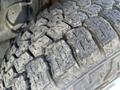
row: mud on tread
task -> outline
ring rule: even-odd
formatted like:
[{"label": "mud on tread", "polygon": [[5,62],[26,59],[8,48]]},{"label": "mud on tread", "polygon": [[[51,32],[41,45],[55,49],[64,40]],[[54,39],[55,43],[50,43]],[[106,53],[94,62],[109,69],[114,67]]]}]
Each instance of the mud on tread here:
[{"label": "mud on tread", "polygon": [[11,45],[11,49],[9,50],[1,67],[0,78],[0,90],[39,90],[41,87],[41,90],[85,90],[99,90],[108,84],[113,80],[119,76],[120,70],[120,60],[119,62],[120,54],[120,45],[119,36],[120,38],[119,29],[119,15],[120,11],[118,3],[120,4],[119,0],[72,0],[61,0],[61,2],[57,3],[48,9],[45,9],[39,16],[39,18],[36,23],[32,24],[28,29],[24,28],[24,29],[15,40],[15,42]]}]

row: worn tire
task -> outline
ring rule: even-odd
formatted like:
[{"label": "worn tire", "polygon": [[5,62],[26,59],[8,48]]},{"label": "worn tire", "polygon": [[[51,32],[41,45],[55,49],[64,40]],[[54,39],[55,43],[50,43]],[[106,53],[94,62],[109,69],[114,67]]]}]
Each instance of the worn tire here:
[{"label": "worn tire", "polygon": [[120,69],[120,39],[119,41],[120,35],[120,0],[64,0],[57,3],[48,9],[45,10],[40,14],[36,23],[29,26],[29,28],[23,28],[22,31],[16,39],[11,41],[11,46],[2,63],[1,69],[0,80],[0,90],[100,90],[108,84],[114,80],[119,77]]}]

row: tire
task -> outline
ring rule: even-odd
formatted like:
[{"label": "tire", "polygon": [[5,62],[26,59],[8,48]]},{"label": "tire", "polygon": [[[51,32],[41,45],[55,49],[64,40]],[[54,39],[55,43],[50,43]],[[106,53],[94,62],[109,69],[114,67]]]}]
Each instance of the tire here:
[{"label": "tire", "polygon": [[38,17],[38,19],[36,23],[31,24],[29,28],[23,28],[22,31],[16,39],[12,40],[10,49],[7,52],[2,63],[1,69],[0,80],[0,90],[100,90],[114,80],[120,76],[120,21],[120,0],[78,0],[64,0],[57,3],[49,8],[44,10]]}]

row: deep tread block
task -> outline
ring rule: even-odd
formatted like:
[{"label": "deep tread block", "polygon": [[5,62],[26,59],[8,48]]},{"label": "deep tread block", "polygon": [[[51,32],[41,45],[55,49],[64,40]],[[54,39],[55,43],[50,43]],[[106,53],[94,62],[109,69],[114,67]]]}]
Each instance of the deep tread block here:
[{"label": "deep tread block", "polygon": [[17,72],[22,73],[25,69],[24,68],[26,64],[30,62],[33,58],[34,57],[30,56],[26,51],[25,53],[21,55],[18,59],[17,58],[15,62],[14,60],[14,65],[17,71]]},{"label": "deep tread block", "polygon": [[92,3],[94,3],[101,6],[101,7],[105,9],[109,9],[112,8],[113,4],[115,3],[114,0],[92,0]]},{"label": "deep tread block", "polygon": [[15,59],[14,55],[13,57],[12,55],[9,59],[9,62],[7,62],[5,68],[5,72],[6,72],[13,66]]},{"label": "deep tread block", "polygon": [[66,41],[61,40],[63,41],[61,41],[57,43],[55,43],[51,45],[46,48],[46,52],[45,55],[46,53],[46,58],[47,60],[50,64],[52,73],[54,77],[55,78],[56,78],[62,75],[63,74],[70,68],[75,64],[75,62],[70,49],[69,46],[64,42]]},{"label": "deep tread block", "polygon": [[23,76],[19,76],[19,77],[14,79],[14,83],[12,85],[12,90],[28,90],[27,87],[28,87],[26,83],[26,81],[25,81]]},{"label": "deep tread block", "polygon": [[47,33],[47,35],[48,35],[54,39],[55,40],[61,39],[66,32],[70,29],[70,26],[67,24],[63,22],[58,22],[60,23],[54,24],[51,26],[50,24],[50,28],[51,27]]},{"label": "deep tread block", "polygon": [[47,86],[50,82],[50,77],[48,73],[48,68],[46,64],[42,58],[38,58],[40,59],[37,59],[33,61],[32,61],[28,64],[27,64],[26,68],[27,72],[27,76],[30,80],[31,86],[31,90],[43,90],[43,88]]},{"label": "deep tread block", "polygon": [[119,35],[120,37],[120,12],[119,11],[114,9],[115,10],[112,9],[108,9],[110,10],[105,10],[101,13],[101,17],[102,16],[111,23],[111,24]]},{"label": "deep tread block", "polygon": [[65,18],[66,19],[63,21],[67,23],[73,27],[77,27],[81,26],[83,21],[88,18],[86,14],[82,12],[77,10],[78,11],[74,11],[74,12],[70,14],[65,14],[64,16]]},{"label": "deep tread block", "polygon": [[58,87],[63,87],[64,85],[69,83],[74,80],[77,76],[79,72],[79,68],[76,62],[73,57],[72,52],[71,54],[71,50],[67,44],[64,40],[62,40],[58,42],[51,45],[46,48],[46,54],[45,52],[46,58],[46,59],[49,63],[51,68],[51,72],[54,80]]},{"label": "deep tread block", "polygon": [[16,43],[20,45],[16,51],[15,54],[17,57],[20,57],[22,54],[23,53],[28,49],[28,46],[30,42],[28,41],[19,41],[19,43]]},{"label": "deep tread block", "polygon": [[12,68],[8,71],[8,72],[4,74],[3,78],[6,89],[7,88],[11,87],[11,86],[13,82],[13,78],[18,74],[14,73],[14,72]]},{"label": "deep tread block", "polygon": [[91,5],[91,0],[74,0],[78,3],[76,4],[79,5],[81,7],[87,7]]},{"label": "deep tread block", "polygon": [[32,43],[29,47],[30,52],[36,57],[44,54],[44,48],[46,48],[52,41],[46,36],[42,36],[44,37],[39,38],[36,42]]},{"label": "deep tread block", "polygon": [[104,19],[101,17],[94,17],[92,18],[91,18],[85,21],[84,26],[88,28],[91,33],[92,33],[94,38],[98,41],[99,45],[103,48],[106,54],[107,55],[113,52],[118,48],[119,48],[120,43],[119,45],[119,39],[116,33],[113,29],[111,25]]},{"label": "deep tread block", "polygon": [[88,16],[91,17],[98,16],[98,13],[102,10],[101,6],[94,4],[93,4],[88,7],[82,8],[81,10],[87,13]]},{"label": "deep tread block", "polygon": [[101,56],[100,52],[97,46],[93,40],[91,35],[88,31],[88,30],[83,27],[79,27],[79,28],[74,29],[70,31],[66,34],[67,40],[68,43],[72,46],[74,50],[76,55],[77,55],[77,57],[79,64],[84,63],[82,64],[87,64],[89,66],[90,63],[93,63],[98,60],[98,62]]}]

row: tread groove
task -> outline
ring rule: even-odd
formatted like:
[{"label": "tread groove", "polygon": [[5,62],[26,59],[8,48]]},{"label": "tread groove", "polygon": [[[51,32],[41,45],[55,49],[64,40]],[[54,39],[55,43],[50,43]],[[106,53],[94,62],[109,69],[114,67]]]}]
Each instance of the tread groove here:
[{"label": "tread groove", "polygon": [[63,38],[69,47],[71,51],[71,53],[75,61],[79,67],[81,66],[77,59],[77,55],[73,46],[69,44],[67,40],[66,35],[64,35]]},{"label": "tread groove", "polygon": [[51,67],[48,61],[47,60],[45,55],[42,56],[42,57],[44,61],[48,67],[48,69],[49,75],[55,86],[57,86],[56,81],[54,79],[51,69]]},{"label": "tread groove", "polygon": [[27,90],[32,90],[31,87],[30,79],[27,77],[27,73],[26,72],[22,75],[24,76],[24,80],[25,80],[28,87],[27,86]]}]

